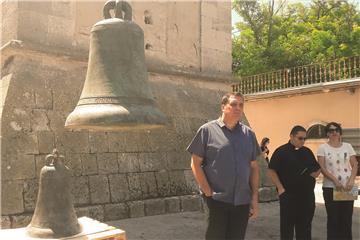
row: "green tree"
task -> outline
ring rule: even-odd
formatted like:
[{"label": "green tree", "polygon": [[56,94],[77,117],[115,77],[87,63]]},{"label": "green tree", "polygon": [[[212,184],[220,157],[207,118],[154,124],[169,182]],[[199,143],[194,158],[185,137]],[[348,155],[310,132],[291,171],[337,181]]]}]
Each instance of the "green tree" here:
[{"label": "green tree", "polygon": [[351,56],[360,54],[360,13],[355,4],[349,1],[323,0],[313,0],[310,5],[306,6],[301,3],[289,4],[284,0],[280,1],[270,0],[266,2],[235,0],[233,3],[233,9],[240,15],[242,20],[234,26],[241,33],[233,38],[233,72],[237,75],[250,75],[278,69],[286,68],[318,62],[331,60],[335,58]]}]

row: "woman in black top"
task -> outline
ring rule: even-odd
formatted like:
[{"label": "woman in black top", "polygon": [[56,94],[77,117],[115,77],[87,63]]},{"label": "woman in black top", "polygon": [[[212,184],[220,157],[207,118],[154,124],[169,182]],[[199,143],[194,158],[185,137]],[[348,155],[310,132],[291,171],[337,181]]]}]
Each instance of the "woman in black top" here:
[{"label": "woman in black top", "polygon": [[265,137],[266,138],[263,138],[260,145],[262,153],[263,153],[264,157],[268,164],[269,164],[269,157],[268,159],[269,154],[269,150],[267,146],[270,142],[269,138]]}]

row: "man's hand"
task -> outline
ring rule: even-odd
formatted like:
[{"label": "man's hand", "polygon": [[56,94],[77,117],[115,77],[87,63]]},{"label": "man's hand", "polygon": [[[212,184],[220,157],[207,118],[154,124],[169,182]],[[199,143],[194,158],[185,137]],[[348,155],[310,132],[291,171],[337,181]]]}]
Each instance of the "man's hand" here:
[{"label": "man's hand", "polygon": [[251,202],[250,206],[249,217],[250,219],[254,219],[257,218],[259,212],[258,203],[258,199],[256,198],[257,199],[253,199]]},{"label": "man's hand", "polygon": [[205,190],[202,189],[202,191],[206,197],[212,197],[213,193],[212,189],[209,188],[209,189],[205,191]]},{"label": "man's hand", "polygon": [[282,187],[278,189],[278,196],[282,195],[281,194],[285,192],[285,189]]}]

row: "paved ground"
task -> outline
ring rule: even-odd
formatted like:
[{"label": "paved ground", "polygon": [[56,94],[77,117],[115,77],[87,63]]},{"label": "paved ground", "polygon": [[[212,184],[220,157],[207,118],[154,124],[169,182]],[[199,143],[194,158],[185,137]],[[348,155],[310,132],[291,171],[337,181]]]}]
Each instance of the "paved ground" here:
[{"label": "paved ground", "polygon": [[[187,212],[182,213],[162,215],[138,218],[120,220],[120,221],[109,222],[109,224],[122,229],[126,231],[128,240],[140,240],[144,239],[151,240],[164,240],[181,239],[192,240],[203,239],[205,227],[205,217],[203,213],[199,212]],[[271,240],[279,239],[279,206],[278,202],[273,202],[269,203],[260,203],[260,216],[255,220],[250,221],[247,232],[246,239],[250,240],[258,240],[262,239]],[[324,205],[322,202],[321,189],[316,187],[317,203],[312,229],[313,233],[313,240],[326,239],[326,213]],[[357,200],[355,205],[353,219],[353,240],[360,240],[360,200]]]},{"label": "paved ground", "polygon": [[[205,228],[205,217],[203,213],[199,212],[187,212],[183,213],[171,214],[120,220],[121,221],[110,222],[109,224],[122,229],[126,231],[128,240],[152,239],[161,240],[181,239],[192,240],[203,239],[203,236]],[[260,216],[255,220],[249,222],[246,238],[254,240],[261,239],[272,240],[279,239],[279,209],[278,202],[274,202],[270,203],[260,203]],[[313,233],[313,240],[326,239],[326,212],[323,204],[317,203],[316,211],[314,216],[312,229]],[[356,207],[353,218],[353,240],[360,239],[360,208]]]}]

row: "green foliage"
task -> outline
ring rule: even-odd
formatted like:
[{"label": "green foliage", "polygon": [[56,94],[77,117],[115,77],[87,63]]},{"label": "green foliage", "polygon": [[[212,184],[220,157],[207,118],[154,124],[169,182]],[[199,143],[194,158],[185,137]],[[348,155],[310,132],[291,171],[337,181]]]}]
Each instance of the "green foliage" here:
[{"label": "green foliage", "polygon": [[243,76],[256,74],[268,71],[332,60],[336,58],[352,56],[360,54],[360,13],[356,5],[348,0],[313,0],[310,4],[305,6],[301,3],[291,4],[286,4],[286,0],[251,1],[237,0],[233,0],[233,8],[242,18],[241,22],[237,23],[235,27],[241,34],[233,37],[233,48],[232,52],[233,60],[233,70],[234,74]]}]

